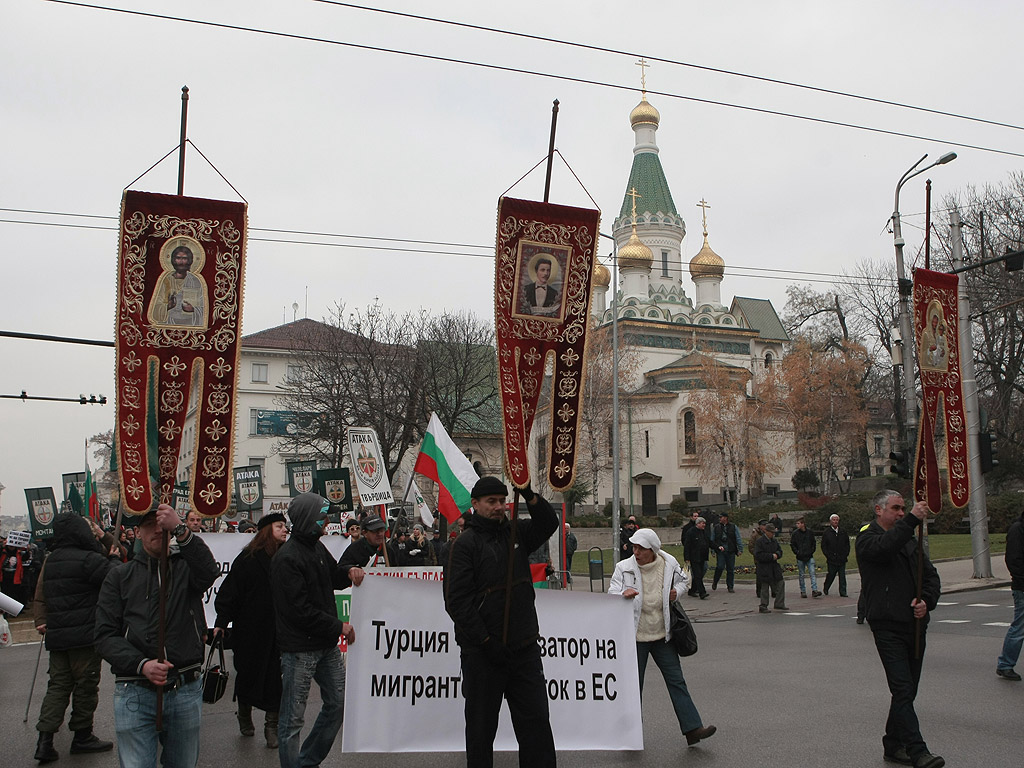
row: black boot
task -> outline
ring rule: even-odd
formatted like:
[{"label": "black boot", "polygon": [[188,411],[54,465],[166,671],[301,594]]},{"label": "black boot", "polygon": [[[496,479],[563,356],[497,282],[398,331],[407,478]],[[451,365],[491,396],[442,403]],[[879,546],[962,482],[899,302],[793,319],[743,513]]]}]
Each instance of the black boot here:
[{"label": "black boot", "polygon": [[94,735],[91,727],[88,728],[76,730],[71,744],[70,751],[72,754],[101,752],[110,751],[113,747],[113,743],[108,741],[103,741]]},{"label": "black boot", "polygon": [[255,732],[255,727],[252,720],[252,706],[239,701],[238,704],[237,718],[241,735],[248,737],[252,737]]},{"label": "black boot", "polygon": [[57,760],[59,756],[53,745],[53,733],[47,732],[40,732],[38,738],[34,759],[42,763],[49,763]]}]

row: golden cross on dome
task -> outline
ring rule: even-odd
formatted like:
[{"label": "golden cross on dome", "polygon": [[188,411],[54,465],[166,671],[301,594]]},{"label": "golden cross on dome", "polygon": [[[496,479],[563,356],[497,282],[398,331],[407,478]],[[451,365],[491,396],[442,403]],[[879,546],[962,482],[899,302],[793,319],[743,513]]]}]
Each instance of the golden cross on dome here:
[{"label": "golden cross on dome", "polygon": [[707,218],[706,211],[711,207],[703,198],[696,206],[702,208],[703,230],[704,235],[706,238],[708,234],[707,227]]},{"label": "golden cross on dome", "polygon": [[626,193],[626,195],[632,198],[632,212],[633,228],[635,233],[636,225],[636,203],[637,199],[641,199],[643,197],[634,189],[636,188],[631,188],[629,192]]},{"label": "golden cross on dome", "polygon": [[634,64],[641,67],[641,81],[642,93],[645,98],[646,95],[646,81],[645,77],[646,69],[651,66],[644,58],[641,58]]}]

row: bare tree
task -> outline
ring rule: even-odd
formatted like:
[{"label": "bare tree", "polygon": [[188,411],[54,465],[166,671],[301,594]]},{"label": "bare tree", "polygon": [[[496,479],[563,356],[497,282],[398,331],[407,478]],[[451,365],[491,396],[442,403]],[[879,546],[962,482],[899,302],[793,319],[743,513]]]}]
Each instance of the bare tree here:
[{"label": "bare tree", "polygon": [[111,470],[111,458],[114,452],[114,429],[93,436],[88,439],[88,444],[92,451],[93,458],[99,459],[102,468],[97,470],[94,475],[98,498],[105,504],[109,506],[116,505],[120,498],[120,486],[116,470]]}]

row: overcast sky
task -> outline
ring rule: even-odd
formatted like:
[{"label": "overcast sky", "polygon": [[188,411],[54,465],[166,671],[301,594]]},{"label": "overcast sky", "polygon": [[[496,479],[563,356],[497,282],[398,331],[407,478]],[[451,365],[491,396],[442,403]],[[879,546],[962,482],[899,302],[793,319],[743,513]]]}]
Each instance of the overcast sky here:
[{"label": "overcast sky", "polygon": [[[5,38],[0,50],[0,224],[4,245],[0,329],[112,340],[115,304],[116,222],[122,190],[178,143],[181,85],[190,87],[189,137],[248,201],[250,228],[242,332],[255,332],[308,313],[319,320],[338,302],[363,308],[376,297],[395,311],[469,309],[484,317],[493,313],[493,246],[497,198],[546,154],[552,99],[561,100],[556,144],[586,189],[556,160],[551,202],[589,206],[588,190],[602,210],[602,230],[608,232],[625,193],[634,143],[627,115],[640,98],[636,56],[592,51],[302,0],[108,0],[120,8],[510,67],[622,86],[615,88],[317,42],[117,13],[37,0],[5,0],[0,13]],[[660,155],[677,207],[688,223],[685,259],[701,248],[698,200],[709,201],[710,242],[727,263],[722,301],[740,295],[771,298],[781,313],[787,284],[836,274],[859,259],[892,259],[892,236],[886,231],[896,181],[922,154],[956,150],[958,161],[931,171],[936,205],[949,191],[1002,182],[1023,158],[957,146],[953,142],[1024,154],[1024,132],[655,61],[646,76],[651,101],[661,112]],[[385,0],[384,7],[841,91],[1015,125],[1024,125],[1018,73],[1024,5],[1018,2],[739,2],[455,1]],[[24,514],[24,487],[60,486],[60,473],[82,470],[84,439],[113,426],[113,353],[106,349],[0,338],[0,393],[68,397],[91,393],[112,398],[106,407],[0,400],[0,506],[5,514]],[[184,190],[191,196],[236,199],[233,191],[190,148]],[[917,253],[923,236],[924,176],[906,186],[901,199],[909,254]],[[935,139],[903,138],[660,95],[658,91],[698,99],[803,115]],[[131,188],[174,193],[176,154]],[[383,244],[325,234],[468,244],[471,248],[401,243],[415,252],[350,247]],[[515,197],[542,198],[543,166],[509,193]],[[267,242],[270,238],[342,244],[346,247]],[[271,234],[268,229],[326,233],[314,236]],[[87,215],[91,218],[22,213],[11,209]]]}]

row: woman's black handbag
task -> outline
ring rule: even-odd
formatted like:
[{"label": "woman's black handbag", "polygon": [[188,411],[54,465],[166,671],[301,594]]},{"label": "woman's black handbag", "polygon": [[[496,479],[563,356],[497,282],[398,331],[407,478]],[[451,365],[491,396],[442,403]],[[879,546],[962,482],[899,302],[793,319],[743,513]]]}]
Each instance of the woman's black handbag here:
[{"label": "woman's black handbag", "polygon": [[[215,703],[220,700],[226,691],[229,675],[226,669],[223,647],[223,636],[219,634],[213,638],[203,671],[203,702],[208,703]],[[219,655],[219,664],[215,665],[212,663],[215,649]]]},{"label": "woman's black handbag", "polygon": [[696,635],[690,619],[678,601],[670,603],[670,609],[671,619],[670,623],[671,643],[680,657],[687,657],[695,654],[699,648]]}]

